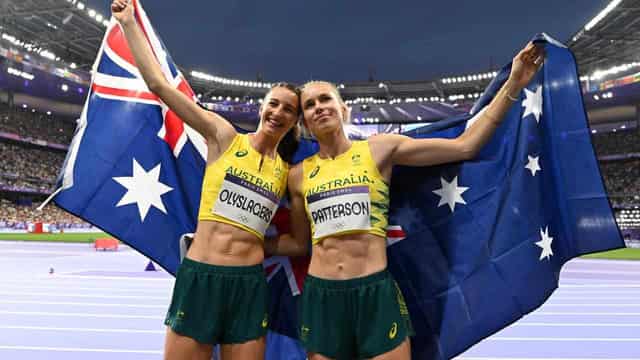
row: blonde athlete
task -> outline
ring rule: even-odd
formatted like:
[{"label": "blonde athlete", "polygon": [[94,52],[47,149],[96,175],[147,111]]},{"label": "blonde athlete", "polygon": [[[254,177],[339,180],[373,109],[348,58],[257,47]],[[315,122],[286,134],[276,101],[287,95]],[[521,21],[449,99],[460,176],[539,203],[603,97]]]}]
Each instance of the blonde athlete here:
[{"label": "blonde athlete", "polygon": [[289,166],[281,157],[286,151],[279,145],[285,136],[295,138],[297,121],[299,114],[299,97],[296,89],[292,85],[279,84],[272,88],[266,96],[260,111],[260,123],[257,132],[247,135],[239,135],[228,121],[216,114],[202,109],[166,81],[133,15],[133,6],[126,0],[115,0],[111,6],[113,15],[120,23],[139,69],[148,87],[184,121],[199,132],[207,140],[208,152],[197,226],[194,239],[178,271],[171,304],[166,319],[167,330],[165,346],[165,359],[212,359],[212,344],[221,343],[221,359],[264,359],[265,336],[268,323],[266,278],[261,264],[264,258],[263,243],[264,233],[272,218],[286,187]]},{"label": "blonde athlete", "polygon": [[342,125],[348,119],[348,110],[335,86],[329,83],[316,81],[305,84],[301,90],[301,101],[305,125],[318,141],[320,152],[290,169],[289,183],[292,223],[291,234],[281,236],[270,245],[281,253],[293,255],[305,253],[305,243],[312,238],[312,257],[302,296],[300,338],[306,348],[310,360],[333,359],[410,359],[410,353],[408,313],[400,292],[388,271],[385,239],[391,175],[393,165],[426,166],[472,159],[488,141],[523,88],[528,84],[543,62],[544,49],[529,43],[514,59],[510,76],[489,105],[479,114],[476,122],[456,139],[417,139],[395,134],[381,134],[364,141],[351,141],[346,136]]}]

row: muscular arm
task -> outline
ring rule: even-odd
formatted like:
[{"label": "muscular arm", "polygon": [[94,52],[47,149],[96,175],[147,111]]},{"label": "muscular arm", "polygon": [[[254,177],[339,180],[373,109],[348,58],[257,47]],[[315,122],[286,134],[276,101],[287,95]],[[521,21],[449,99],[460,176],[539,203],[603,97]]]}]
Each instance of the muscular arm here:
[{"label": "muscular arm", "polygon": [[298,256],[303,256],[309,254],[310,238],[310,227],[308,219],[306,215],[302,190],[302,164],[300,163],[292,168],[289,173],[288,179],[290,210],[290,233],[284,234],[280,234],[275,238],[265,239],[265,251],[270,254],[275,255]]},{"label": "muscular arm", "polygon": [[141,29],[134,18],[132,4],[127,3],[120,11],[112,5],[112,11],[119,21],[138,68],[149,89],[155,94],[186,123],[197,131],[206,139],[209,144],[213,142],[221,146],[228,144],[235,135],[235,128],[219,115],[200,108],[194,101],[170,84],[166,79]]},{"label": "muscular arm", "polygon": [[424,139],[416,139],[401,135],[382,135],[379,140],[386,143],[391,159],[392,164],[412,166],[426,166],[472,159],[489,140],[510,108],[513,103],[507,96],[515,96],[521,90],[515,88],[513,84],[507,82],[500,90],[489,105],[476,115],[476,119],[471,127],[458,137],[453,139],[434,138]]},{"label": "muscular arm", "polygon": [[511,73],[508,79],[497,93],[489,105],[476,115],[477,119],[465,132],[455,139],[415,139],[400,135],[383,135],[371,138],[371,143],[376,148],[382,163],[390,165],[425,166],[472,159],[489,140],[513,104],[513,99],[517,98],[520,92],[529,82],[542,64],[544,53],[543,48],[530,43],[514,58]]}]

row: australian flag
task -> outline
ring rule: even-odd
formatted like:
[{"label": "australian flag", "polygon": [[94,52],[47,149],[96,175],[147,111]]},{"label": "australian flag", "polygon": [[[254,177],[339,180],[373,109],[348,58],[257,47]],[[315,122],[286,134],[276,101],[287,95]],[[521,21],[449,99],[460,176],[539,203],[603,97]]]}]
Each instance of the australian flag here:
[{"label": "australian flag", "polygon": [[[624,246],[607,198],[592,145],[573,55],[566,47],[543,34],[533,39],[546,47],[546,59],[543,68],[523,91],[490,141],[472,161],[420,168],[396,167],[392,176],[390,223],[400,228],[404,239],[388,244],[389,267],[405,296],[416,335],[412,340],[413,359],[449,359],[540,306],[557,287],[562,264],[577,256]],[[507,78],[511,69],[509,65],[502,69],[467,116],[434,124],[410,133],[416,137],[456,137],[472,124],[476,116],[488,104]]]},{"label": "australian flag", "polygon": [[[591,144],[572,54],[563,46],[543,36],[548,55],[544,68],[524,91],[493,138],[474,161],[427,168],[395,168],[391,190],[392,208],[388,232],[389,266],[404,293],[417,334],[412,343],[414,359],[448,359],[539,306],[557,286],[561,264],[581,254],[623,246],[606,197]],[[91,88],[58,183],[60,189],[54,199],[57,205],[112,234],[154,260],[173,275],[181,262],[181,236],[195,231],[207,147],[203,138],[179,119],[145,85],[128,48],[120,26],[112,18],[95,63]],[[309,260],[271,257],[264,264],[271,287],[272,330],[294,337],[296,333],[296,304]],[[168,82],[196,101],[195,95],[174,63],[138,1],[134,0],[135,15]],[[469,117],[449,120],[415,132],[414,136],[454,137],[460,134],[489,101],[509,73],[506,67],[489,87]],[[295,341],[270,333],[267,354],[268,359],[304,359],[304,353]],[[274,221],[286,232],[286,211],[284,207]],[[304,143],[298,159],[313,154],[314,144]]]}]

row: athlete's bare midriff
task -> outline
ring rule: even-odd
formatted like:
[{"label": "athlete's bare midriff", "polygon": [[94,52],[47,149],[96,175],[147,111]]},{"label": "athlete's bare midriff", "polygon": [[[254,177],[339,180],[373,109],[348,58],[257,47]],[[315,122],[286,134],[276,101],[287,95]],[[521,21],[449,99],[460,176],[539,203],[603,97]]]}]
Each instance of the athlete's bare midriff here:
[{"label": "athlete's bare midriff", "polygon": [[325,238],[319,243],[313,246],[313,254],[309,269],[309,274],[321,278],[328,279],[343,280],[367,276],[383,270],[387,267],[386,247],[386,243],[385,239],[379,236],[365,233],[360,234],[347,234],[339,236]]},{"label": "athlete's bare midriff", "polygon": [[257,236],[239,228],[228,224],[214,221],[199,221],[193,242],[188,251],[186,256],[190,259],[196,261],[214,265],[229,266],[248,266],[262,263],[264,257],[263,242]]}]

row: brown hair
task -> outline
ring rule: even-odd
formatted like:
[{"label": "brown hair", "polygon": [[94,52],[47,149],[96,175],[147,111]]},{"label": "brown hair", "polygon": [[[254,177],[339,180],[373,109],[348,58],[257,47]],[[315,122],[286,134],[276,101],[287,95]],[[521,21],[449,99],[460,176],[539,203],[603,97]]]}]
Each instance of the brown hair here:
[{"label": "brown hair", "polygon": [[[297,121],[291,129],[287,132],[278,145],[277,151],[282,159],[290,163],[298,147],[300,139],[300,130],[299,121]],[[297,111],[298,117],[301,114],[300,97],[301,92],[299,88],[292,84],[285,82],[278,82],[273,85],[264,97],[265,101],[273,89],[280,87],[292,91],[298,98],[298,106]]]}]

